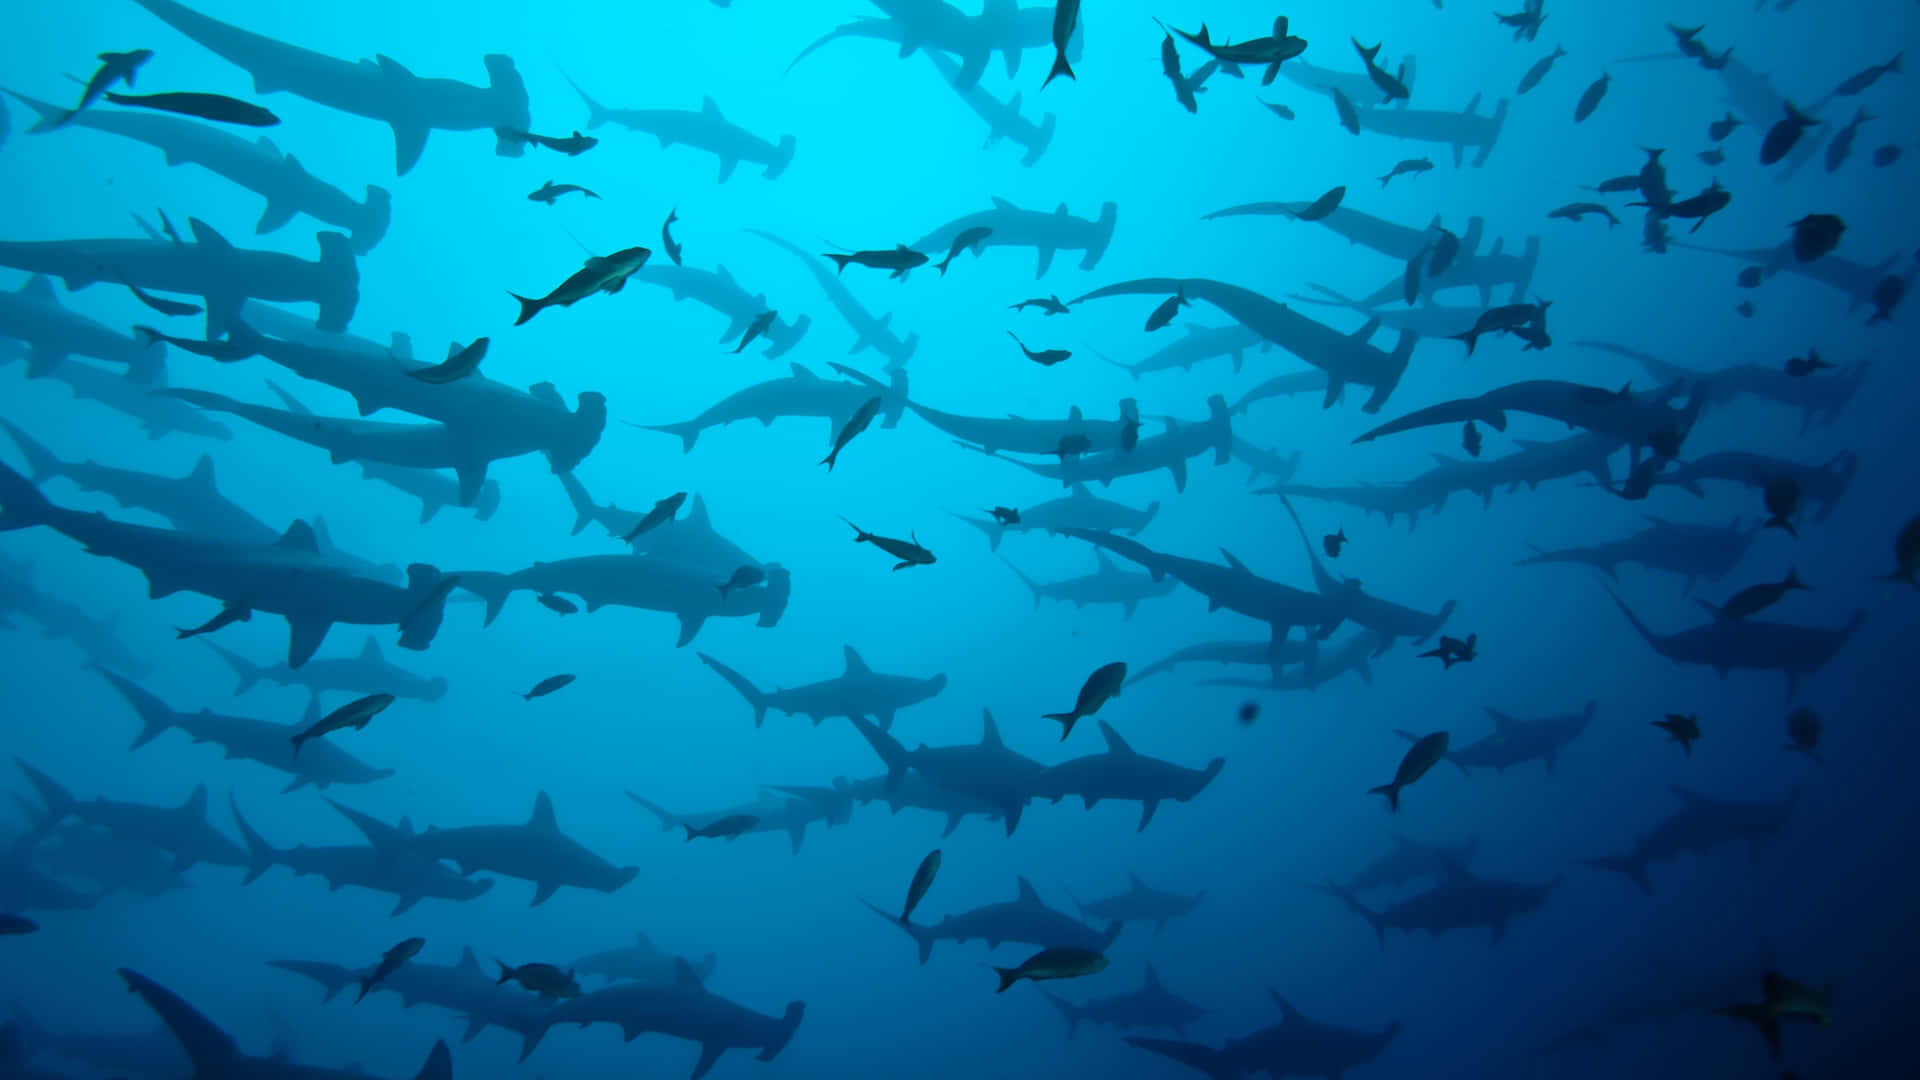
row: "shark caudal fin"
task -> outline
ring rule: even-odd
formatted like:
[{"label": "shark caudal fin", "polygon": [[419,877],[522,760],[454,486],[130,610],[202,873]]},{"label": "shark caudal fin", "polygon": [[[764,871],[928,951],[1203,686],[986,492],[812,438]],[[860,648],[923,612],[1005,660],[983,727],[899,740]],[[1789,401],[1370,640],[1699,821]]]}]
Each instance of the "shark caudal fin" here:
[{"label": "shark caudal fin", "polygon": [[41,524],[47,521],[53,509],[52,505],[32,482],[6,465],[0,463],[0,532],[19,530]]},{"label": "shark caudal fin", "polygon": [[890,792],[896,790],[910,766],[910,754],[899,741],[870,721],[856,717],[851,721],[858,731],[881,759],[887,771],[884,789]]},{"label": "shark caudal fin", "polygon": [[920,964],[924,965],[929,961],[934,942],[933,931],[929,928],[910,922],[903,922],[894,915],[870,903],[863,900],[863,905],[888,923],[901,929],[916,943]]},{"label": "shark caudal fin", "polygon": [[764,723],[770,702],[770,696],[757,688],[743,675],[707,654],[699,653],[698,658],[718,674],[744,698],[753,710],[755,728],[761,727]]}]

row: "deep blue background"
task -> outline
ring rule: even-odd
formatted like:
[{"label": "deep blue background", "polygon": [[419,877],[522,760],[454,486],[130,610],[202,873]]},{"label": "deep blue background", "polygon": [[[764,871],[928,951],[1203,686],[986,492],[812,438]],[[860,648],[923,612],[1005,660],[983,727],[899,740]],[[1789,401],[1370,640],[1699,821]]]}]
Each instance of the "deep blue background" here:
[{"label": "deep blue background", "polygon": [[[1781,605],[1781,619],[1830,626],[1865,606],[1867,626],[1800,694],[1828,723],[1821,765],[1785,751],[1781,679],[1668,666],[1631,634],[1589,571],[1512,567],[1529,549],[1622,536],[1648,512],[1713,523],[1759,514],[1758,496],[1721,486],[1703,502],[1669,487],[1637,506],[1569,481],[1492,500],[1459,497],[1415,530],[1304,501],[1309,528],[1353,538],[1337,569],[1425,611],[1457,598],[1453,629],[1480,633],[1481,660],[1445,673],[1402,643],[1361,682],[1267,699],[1255,727],[1233,723],[1243,693],[1192,686],[1186,672],[1141,684],[1104,712],[1141,751],[1194,766],[1227,756],[1219,781],[1136,836],[1133,805],[1033,807],[1015,837],[975,820],[941,843],[937,818],[870,807],[790,856],[783,836],[689,845],[657,828],[622,790],[689,812],[752,798],[756,785],[875,775],[879,763],[847,724],[776,717],[754,731],[746,704],[694,659],[697,647],[768,687],[829,677],[849,642],[879,671],[950,675],[949,691],[895,727],[908,744],[972,741],[989,706],[1013,747],[1049,763],[1095,748],[1091,727],[1062,748],[1049,721],[1095,665],[1265,630],[1181,591],[1135,616],[1040,606],[951,512],[1054,498],[1056,486],[969,452],[916,419],[862,436],[828,475],[819,420],[713,430],[685,457],[669,438],[614,423],[578,474],[597,497],[640,508],[672,490],[703,493],[723,534],[795,572],[794,603],[777,630],[717,619],[678,651],[669,617],[614,608],[560,621],[522,597],[485,631],[477,607],[457,606],[430,653],[388,655],[454,685],[436,705],[404,701],[350,741],[352,752],[401,776],[343,797],[371,814],[438,824],[523,820],[537,790],[552,793],[563,829],[642,876],[613,896],[566,890],[537,910],[510,879],[471,905],[428,902],[393,920],[388,897],[202,866],[191,890],[42,917],[42,934],[5,943],[4,989],[52,1027],[149,1025],[111,971],[128,965],[171,985],[261,1051],[270,1009],[294,1019],[301,1059],[408,1076],[449,1020],[378,995],[351,1009],[262,964],[294,956],[357,964],[415,933],[439,963],[470,942],[485,956],[563,959],[646,931],[666,949],[721,955],[711,988],[769,1014],[798,997],[810,1010],[788,1052],[768,1066],[729,1053],[716,1077],[1181,1075],[1093,1028],[1073,1040],[1031,987],[994,997],[981,946],[941,946],[928,966],[856,902],[893,903],[927,848],[946,849],[928,916],[1008,898],[1022,873],[1056,906],[1118,890],[1129,873],[1209,899],[1161,935],[1128,929],[1106,973],[1062,990],[1075,999],[1133,988],[1150,958],[1172,990],[1217,1012],[1194,1035],[1210,1043],[1273,1022],[1269,986],[1319,1020],[1407,1029],[1365,1076],[1769,1077],[1763,1044],[1731,1021],[1699,1018],[1625,1032],[1614,1052],[1537,1057],[1536,1046],[1638,986],[1745,961],[1765,939],[1790,973],[1838,984],[1832,1028],[1789,1032],[1788,1062],[1809,1077],[1877,1077],[1912,1049],[1915,593],[1883,582],[1897,528],[1917,510],[1912,313],[1874,328],[1833,293],[1785,276],[1754,295],[1733,289],[1735,263],[1690,251],[1643,255],[1637,228],[1543,217],[1662,145],[1683,195],[1720,176],[1736,199],[1698,238],[1727,246],[1771,246],[1801,214],[1831,211],[1851,224],[1840,253],[1869,263],[1914,249],[1911,82],[1893,75],[1860,100],[1876,115],[1837,175],[1814,163],[1784,184],[1752,164],[1767,118],[1747,117],[1717,171],[1693,160],[1723,104],[1716,79],[1689,63],[1622,61],[1671,49],[1663,21],[1697,24],[1800,101],[1917,40],[1914,5],[1890,0],[1756,12],[1746,3],[1554,5],[1537,44],[1514,44],[1482,4],[1371,0],[1290,8],[1313,63],[1354,71],[1349,35],[1419,57],[1415,107],[1498,99],[1556,42],[1570,53],[1513,111],[1487,166],[1456,170],[1435,149],[1341,131],[1326,100],[1291,84],[1217,79],[1189,117],[1158,72],[1155,16],[1241,38],[1266,29],[1270,5],[1090,3],[1079,79],[1039,90],[1049,56],[1031,51],[1013,81],[995,61],[984,85],[1059,117],[1053,148],[1031,169],[1012,145],[981,149],[982,129],[925,62],[874,42],[840,42],[781,75],[807,41],[869,8],[859,3],[568,5],[340,0],[321,8],[203,0],[200,11],[334,56],[394,55],[416,73],[479,81],[481,53],[511,52],[532,94],[536,130],[564,133],[586,121],[562,69],[611,106],[696,108],[703,93],[751,131],[799,137],[792,170],[771,184],[751,165],[717,186],[712,157],[608,126],[589,155],[495,158],[489,135],[434,133],[419,167],[396,181],[388,131],[281,93],[272,138],[324,180],[394,190],[393,230],[361,266],[360,336],[407,330],[420,356],[489,333],[492,378],[606,392],[616,419],[665,424],[796,361],[820,370],[853,339],[794,260],[743,230],[764,227],[804,245],[890,246],[1002,196],[1028,208],[1121,206],[1114,247],[1095,273],[1066,254],[1036,283],[1031,252],[1001,249],[901,284],[849,270],[847,284],[923,342],[911,365],[914,399],[959,413],[1105,416],[1130,393],[1148,415],[1191,415],[1297,363],[1276,352],[1132,382],[1090,352],[1131,361],[1166,343],[1139,334],[1146,304],[1114,301],[1049,321],[1004,312],[1010,301],[1149,275],[1211,276],[1280,296],[1316,282],[1363,294],[1401,268],[1318,228],[1270,217],[1200,222],[1213,208],[1349,186],[1348,205],[1410,224],[1484,214],[1489,239],[1546,244],[1534,291],[1555,301],[1551,352],[1425,341],[1384,416],[1532,376],[1650,385],[1630,363],[1570,343],[1609,338],[1697,367],[1780,362],[1812,345],[1840,364],[1873,360],[1872,378],[1841,422],[1799,434],[1799,414],[1746,401],[1707,417],[1688,452],[1744,447],[1815,463],[1852,447],[1864,462],[1840,508],[1797,540],[1769,532],[1712,598],[1794,567],[1816,588]],[[506,505],[489,524],[452,511],[421,527],[413,502],[239,421],[233,443],[142,439],[129,422],[14,369],[0,377],[0,408],[64,456],[183,474],[211,445],[225,493],[274,525],[322,513],[343,547],[381,561],[495,569],[617,548],[594,529],[570,539],[571,510],[537,457],[497,465]],[[173,735],[129,754],[135,719],[70,646],[18,628],[0,633],[6,699],[0,753],[27,758],[78,792],[172,804],[205,780],[223,829],[228,789],[275,844],[357,840],[312,794]],[[25,111],[9,101],[14,134],[0,151],[0,238],[133,236],[129,212],[200,216],[237,242],[312,256],[311,221],[251,240],[260,200],[138,144],[83,129],[29,138]],[[1484,874],[1566,884],[1494,949],[1476,932],[1375,944],[1364,922],[1298,884],[1346,874],[1386,848],[1390,829],[1448,843],[1478,833]],[[169,639],[211,612],[203,597],[148,601],[139,575],[33,529],[3,539],[45,589],[102,614],[158,669],[145,684],[173,704],[293,720],[302,693],[269,687],[231,701],[229,673],[209,651]],[[720,317],[642,286],[513,328],[505,290],[542,290],[594,250],[647,243],[675,205],[690,264],[720,265],[815,327],[780,363],[716,347]],[[251,96],[250,80],[128,3],[13,4],[0,17],[0,85],[63,101],[101,49],[156,48],[141,82]],[[1223,546],[1279,581],[1310,583],[1292,524],[1232,466],[1200,464],[1178,500],[1163,472],[1101,494],[1166,507],[1143,541],[1200,558]],[[1400,758],[1396,727],[1484,734],[1483,704],[1525,717],[1573,711],[1593,697],[1600,715],[1555,773],[1431,774],[1394,819],[1365,794]],[[1573,860],[1620,850],[1675,805],[1668,784],[1753,800],[1807,794],[1778,843],[1656,865],[1654,899]],[[1350,447],[1369,421],[1354,396],[1331,411],[1306,398],[1260,404],[1236,429],[1259,446],[1305,452],[1304,482],[1398,481],[1454,448],[1454,428]],[[455,1051],[459,1076],[684,1075],[692,1047],[597,1029],[557,1032],[525,1068],[497,1030]],[[348,398],[253,362],[227,370],[176,352],[172,378],[261,402],[269,375],[321,410],[349,415]],[[1675,579],[1624,570],[1620,592],[1662,631],[1698,620]],[[1091,569],[1081,544],[1025,535],[1002,551],[1043,581]],[[930,545],[941,563],[895,575],[834,516]],[[102,286],[62,299],[112,326],[149,319],[123,292]],[[1646,725],[1665,711],[1700,712],[1708,735],[1688,760]],[[282,619],[223,630],[222,642],[264,662],[284,654]],[[606,201],[543,207],[522,197],[548,178],[592,186]],[[1082,350],[1070,364],[1043,370],[1011,352],[1006,326],[1035,344]],[[1575,128],[1572,102],[1603,69],[1615,75],[1602,109]],[[554,671],[578,672],[577,685],[532,705],[511,696]],[[1372,178],[1425,153],[1440,167],[1381,189]],[[365,631],[337,628],[323,655],[358,652]],[[1889,139],[1911,147],[1889,170],[1865,160]],[[56,482],[63,505],[108,506]],[[1279,122],[1259,100],[1288,102],[1300,118]],[[1523,417],[1508,435],[1557,436]]]}]

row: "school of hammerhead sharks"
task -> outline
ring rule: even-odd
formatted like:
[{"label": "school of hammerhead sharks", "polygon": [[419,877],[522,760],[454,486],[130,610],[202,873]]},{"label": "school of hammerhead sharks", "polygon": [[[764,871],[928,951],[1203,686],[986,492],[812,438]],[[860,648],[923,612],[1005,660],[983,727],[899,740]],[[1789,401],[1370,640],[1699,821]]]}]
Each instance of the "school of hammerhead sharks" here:
[{"label": "school of hammerhead sharks", "polygon": [[[703,652],[697,658],[749,704],[757,727],[770,712],[851,722],[882,766],[871,779],[769,789],[757,802],[693,815],[632,799],[690,842],[784,833],[797,853],[810,824],[838,825],[865,803],[930,811],[952,830],[973,816],[1013,834],[1034,802],[1138,802],[1143,832],[1162,806],[1199,797],[1224,767],[1166,762],[1136,751],[1101,711],[1129,685],[1199,663],[1245,669],[1240,722],[1255,723],[1262,693],[1314,690],[1400,648],[1443,670],[1480,661],[1480,637],[1454,615],[1395,602],[1335,573],[1347,532],[1311,535],[1298,506],[1324,503],[1411,524],[1461,498],[1581,479],[1630,504],[1667,489],[1744,498],[1749,520],[1703,524],[1648,514],[1630,535],[1525,560],[1728,583],[1692,626],[1662,632],[1613,596],[1650,662],[1782,676],[1787,749],[1818,757],[1823,721],[1796,690],[1846,646],[1866,617],[1809,625],[1769,611],[1806,584],[1738,578],[1757,538],[1817,529],[1850,488],[1859,455],[1795,461],[1764,431],[1745,449],[1690,452],[1695,424],[1760,401],[1832,424],[1868,381],[1867,367],[1805,355],[1695,370],[1619,344],[1579,342],[1643,368],[1639,389],[1533,377],[1460,400],[1408,403],[1395,393],[1416,354],[1553,349],[1548,302],[1531,291],[1542,244],[1487,244],[1482,225],[1400,224],[1351,208],[1341,186],[1313,199],[1228,206],[1208,216],[1285,218],[1328,230],[1395,267],[1373,294],[1272,297],[1220,279],[1153,276],[1012,303],[1015,330],[981,332],[1011,363],[1067,364],[1075,351],[1029,340],[1085,308],[1146,313],[1134,379],[1259,352],[1300,362],[1234,401],[1212,394],[1203,417],[1146,419],[1130,398],[1110,417],[977,417],[909,399],[906,373],[920,340],[872,313],[858,294],[1007,249],[1030,249],[1042,278],[1062,251],[1094,271],[1119,231],[1114,203],[1086,216],[995,202],[909,241],[819,255],[769,231],[755,234],[802,265],[879,374],[842,361],[746,385],[685,422],[652,426],[693,454],[703,432],[742,420],[824,419],[829,472],[911,416],[972,449],[1061,485],[1059,498],[965,515],[995,553],[1012,533],[1094,550],[1097,573],[1029,586],[1034,597],[1122,610],[1185,588],[1262,635],[1194,644],[1146,666],[1101,665],[1053,720],[1064,744],[1089,719],[1104,748],[1044,765],[1008,747],[990,711],[978,742],[913,748],[892,733],[896,714],[945,693],[948,679],[878,673],[849,645],[840,675],[777,691]],[[578,517],[625,547],[619,554],[566,555],[512,572],[390,567],[344,552],[316,520],[271,527],[220,494],[209,455],[184,478],[59,457],[39,441],[40,416],[0,415],[20,468],[0,464],[0,531],[49,530],[145,576],[152,598],[191,593],[216,606],[180,639],[205,637],[246,690],[263,682],[307,689],[311,705],[297,724],[222,714],[148,691],[146,655],[13,559],[0,559],[0,615],[72,641],[141,722],[135,748],[175,731],[288,778],[286,792],[377,783],[395,774],[354,757],[351,738],[401,698],[436,702],[449,686],[396,664],[375,636],[355,656],[315,656],[334,626],[374,627],[402,650],[429,650],[452,603],[477,603],[488,625],[519,592],[561,618],[616,606],[672,615],[683,647],[713,618],[777,625],[795,596],[792,572],[721,537],[701,496],[674,492],[637,511],[597,501],[574,475],[607,428],[606,396],[497,383],[482,372],[491,339],[453,345],[440,363],[414,357],[409,340],[353,337],[362,259],[375,258],[393,209],[384,187],[355,199],[254,133],[281,120],[258,102],[152,86],[164,50],[202,49],[245,71],[261,99],[287,94],[391,127],[397,175],[413,170],[434,131],[490,134],[498,156],[590,154],[600,135],[539,135],[513,59],[485,56],[486,85],[416,75],[395,58],[341,60],[210,18],[172,0],[131,0],[171,30],[163,49],[103,53],[80,91],[5,89],[26,137],[69,138],[82,129],[146,144],[262,197],[258,234],[307,218],[320,225],[317,259],[239,245],[197,218],[140,217],[140,238],[0,241],[0,264],[27,276],[0,298],[0,359],[125,416],[149,438],[226,441],[241,422],[310,446],[419,502],[421,522],[453,507],[485,522],[503,503],[490,463],[544,455]],[[616,893],[638,875],[568,837],[544,791],[526,821],[416,829],[328,800],[363,843],[276,846],[231,802],[238,840],[213,824],[204,783],[180,806],[84,797],[31,762],[17,759],[27,826],[8,844],[0,886],[0,935],[62,932],[108,894],[164,892],[195,864],[236,868],[248,883],[276,868],[393,897],[393,911],[476,899],[502,877],[531,883],[536,907],[564,888]],[[1278,994],[1274,1025],[1217,1043],[1186,1040],[1204,1010],[1167,989],[1151,965],[1139,989],[1068,1001],[1128,923],[1163,926],[1200,902],[1141,882],[1066,915],[1021,878],[1015,898],[933,921],[915,915],[942,867],[938,849],[899,871],[904,904],[873,911],[912,940],[924,965],[939,941],[1026,945],[996,989],[1032,980],[1067,1020],[1129,1030],[1128,1044],[1211,1077],[1344,1076],[1396,1046],[1399,1022],[1355,1029],[1309,1018]],[[556,1027],[606,1025],[697,1045],[696,1080],[734,1049],[771,1062],[800,1031],[806,1004],[737,1003],[706,988],[716,960],[669,955],[644,937],[598,953],[483,969],[470,948],[451,966],[426,963],[417,937],[375,956],[272,962],[335,995],[389,993],[454,1014],[469,1039],[492,1027],[520,1037],[524,1062]],[[1263,100],[1277,124],[1337,123],[1353,136],[1435,148],[1455,169],[1486,164],[1515,101],[1546,87],[1566,49],[1543,50],[1511,95],[1455,111],[1418,106],[1412,58],[1388,66],[1327,8],[1311,20],[1153,27],[1175,110],[1288,80],[1327,104],[1319,117]],[[997,143],[1040,161],[1057,129],[984,85],[996,54],[1028,102],[1096,78],[1153,79],[1154,57],[1094,76],[1080,50],[1081,4],[988,0],[976,15],[939,0],[870,0],[877,12],[829,29],[794,62],[841,40],[876,41],[925,58]],[[1693,194],[1670,187],[1664,150],[1651,149],[1551,218],[1639,218],[1644,249],[1692,246],[1726,257],[1747,291],[1786,274],[1826,288],[1869,325],[1892,322],[1920,267],[1821,211],[1779,223],[1775,247],[1712,248],[1700,231],[1734,202],[1719,180]],[[320,1078],[366,1074],[245,1052],[213,1016],[143,972],[117,973],[162,1024],[146,1034],[47,1030],[22,1011],[0,1029],[0,1077]],[[1751,155],[1772,175],[1844,167],[1869,113],[1855,103],[1900,81],[1900,56],[1850,76],[1819,101],[1791,102],[1704,28],[1667,24],[1675,54],[1720,82],[1731,110],[1703,118],[1707,166]],[[1323,893],[1376,931],[1492,933],[1552,902],[1561,882],[1500,880],[1472,869],[1474,848],[1395,840],[1387,852]],[[673,213],[652,241],[553,269],[551,292],[517,299],[516,327],[647,284],[722,315],[730,350],[780,358],[820,329],[681,249]],[[1310,556],[1310,582],[1263,578],[1231,554],[1162,551],[1139,538],[1160,512],[1093,493],[1163,471],[1182,492],[1192,465],[1245,462]],[[1248,417],[1299,394],[1352,413],[1356,443],[1434,427],[1457,433],[1458,450],[1396,482],[1320,487],[1297,479],[1302,458],[1248,441]],[[1592,702],[1568,715],[1526,719],[1495,713],[1488,735],[1413,732],[1372,793],[1396,813],[1434,766],[1499,770],[1555,761],[1596,721]],[[1651,894],[1657,863],[1781,832],[1796,803],[1678,789],[1679,802],[1629,850],[1584,861]],[[1832,991],[1818,974],[1757,965],[1669,1007],[1750,1030],[1774,1060],[1829,1022]],[[574,83],[590,132],[613,126],[717,159],[720,184],[745,162],[777,181],[799,149],[734,125],[709,97],[696,109],[609,107]],[[360,417],[321,416],[275,385],[272,407],[169,384],[173,353],[225,364],[262,361],[352,396]],[[1920,515],[1858,557],[1862,600],[1920,583]],[[128,291],[152,318],[122,330],[65,307],[54,285]],[[218,643],[220,629],[257,618],[286,620],[285,660],[262,664]],[[1538,48],[1546,0],[1524,0],[1488,24],[1489,48]],[[941,573],[932,549],[851,523],[850,543],[879,549],[897,572]],[[1689,757],[1715,740],[1711,718],[1646,716],[1647,738]],[[42,489],[57,479],[169,524],[70,508]],[[1564,424],[1564,437],[1487,451],[1517,415]],[[1650,1014],[1624,1009],[1548,1044],[1572,1052]],[[1606,105],[1608,74],[1565,97],[1578,124]],[[584,185],[547,181],[528,200],[602,199]],[[434,1043],[418,1080],[454,1075],[445,1040]],[[1435,161],[1409,156],[1378,181],[1414,183]],[[1895,167],[1901,146],[1860,153],[1855,168]],[[1309,311],[1362,315],[1358,331],[1335,330]],[[572,673],[533,685],[529,699],[567,691]],[[1044,76],[1019,64],[1029,50],[1052,55]]]}]

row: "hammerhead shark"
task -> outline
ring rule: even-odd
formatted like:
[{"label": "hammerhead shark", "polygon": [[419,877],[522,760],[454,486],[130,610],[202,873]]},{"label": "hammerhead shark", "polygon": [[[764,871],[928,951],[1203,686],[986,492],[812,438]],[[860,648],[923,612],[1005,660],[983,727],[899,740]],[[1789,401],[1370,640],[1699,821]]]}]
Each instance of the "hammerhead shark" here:
[{"label": "hammerhead shark", "polygon": [[1036,279],[1047,273],[1058,250],[1083,251],[1079,269],[1093,270],[1110,247],[1117,221],[1117,203],[1103,203],[1098,219],[1075,218],[1063,202],[1051,213],[1020,208],[1006,199],[994,197],[992,208],[964,215],[936,228],[909,246],[918,251],[946,251],[961,234],[978,229],[992,230],[976,243],[981,247],[1026,247],[1036,250]]},{"label": "hammerhead shark", "polygon": [[793,319],[782,318],[776,310],[769,319],[770,303],[765,293],[749,293],[723,264],[711,270],[656,260],[634,272],[631,281],[664,287],[676,302],[690,299],[726,317],[729,321],[718,339],[721,344],[731,343],[747,334],[757,319],[766,318],[766,324],[760,335],[769,345],[762,355],[775,360],[796,346],[811,326],[811,316],[804,313]]},{"label": "hammerhead shark", "polygon": [[763,177],[775,181],[791,163],[798,145],[793,135],[783,135],[777,145],[759,137],[728,121],[711,97],[703,97],[699,110],[611,108],[590,97],[576,82],[567,80],[590,111],[587,126],[589,131],[609,122],[642,134],[654,136],[663,148],[679,144],[713,153],[719,160],[718,182],[727,181],[743,160],[764,165]]},{"label": "hammerhead shark", "polygon": [[868,311],[837,276],[828,272],[820,260],[796,245],[768,232],[750,229],[749,231],[788,252],[800,261],[824,292],[829,302],[858,336],[848,354],[856,354],[870,348],[887,358],[889,369],[904,367],[917,349],[920,340],[917,332],[910,332],[903,341],[889,327],[892,314],[876,317]]}]

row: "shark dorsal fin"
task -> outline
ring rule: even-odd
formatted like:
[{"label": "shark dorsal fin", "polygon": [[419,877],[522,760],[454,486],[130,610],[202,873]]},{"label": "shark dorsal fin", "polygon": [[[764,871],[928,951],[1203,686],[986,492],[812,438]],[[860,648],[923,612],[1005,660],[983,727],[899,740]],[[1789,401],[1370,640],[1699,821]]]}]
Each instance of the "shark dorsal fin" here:
[{"label": "shark dorsal fin", "polygon": [[1017,879],[1018,889],[1018,902],[1039,904],[1041,901],[1037,892],[1026,877],[1020,875]]},{"label": "shark dorsal fin", "polygon": [[990,710],[983,709],[983,733],[980,746],[998,749],[1004,749],[1004,744],[999,733],[996,722]]},{"label": "shark dorsal fin", "polygon": [[26,281],[17,292],[17,294],[38,301],[52,303],[57,302],[54,288],[50,279],[43,275],[35,274]]},{"label": "shark dorsal fin", "polygon": [[1221,547],[1220,552],[1231,568],[1237,571],[1244,572],[1249,572],[1244,564],[1227,549]]},{"label": "shark dorsal fin", "polygon": [[379,661],[384,658],[375,638],[368,636],[359,655],[359,659],[366,661]]},{"label": "shark dorsal fin", "polygon": [[1083,422],[1083,413],[1080,407],[1076,405],[1070,408],[1069,417],[1069,421],[1076,424]]},{"label": "shark dorsal fin", "polygon": [[1130,887],[1135,891],[1147,891],[1147,887],[1137,874],[1137,873],[1129,871],[1128,875]]},{"label": "shark dorsal fin", "polygon": [[186,479],[195,484],[210,489],[215,488],[215,478],[213,461],[210,455],[203,454]]},{"label": "shark dorsal fin", "polygon": [[702,115],[716,120],[724,118],[717,104],[711,96],[703,96],[701,111]]},{"label": "shark dorsal fin", "polygon": [[676,986],[684,988],[698,987],[700,983],[699,976],[685,959],[680,957],[673,957]]},{"label": "shark dorsal fin", "polygon": [[795,362],[790,365],[790,374],[793,379],[805,381],[818,379],[810,370]]},{"label": "shark dorsal fin", "polygon": [[331,540],[330,532],[322,516],[316,515],[312,520],[310,524],[314,534],[316,545],[322,553],[336,550]]},{"label": "shark dorsal fin", "polygon": [[1096,573],[1103,575],[1119,573],[1119,571],[1102,549],[1096,548],[1093,553],[1096,560]]},{"label": "shark dorsal fin", "polygon": [[203,783],[195,787],[193,791],[179,809],[183,815],[190,816],[198,820],[205,820],[207,815],[208,791]]},{"label": "shark dorsal fin", "polygon": [[1100,729],[1108,744],[1108,752],[1115,755],[1126,756],[1136,756],[1136,752],[1130,747],[1111,725],[1104,721],[1099,721]]},{"label": "shark dorsal fin", "polygon": [[1302,1019],[1301,1014],[1292,1006],[1290,1002],[1276,991],[1270,990],[1270,996],[1282,1015],[1284,1021],[1298,1021]]},{"label": "shark dorsal fin", "polygon": [[998,196],[993,196],[991,200],[995,208],[1002,211],[1016,211],[1018,207],[1005,198]]},{"label": "shark dorsal fin", "polygon": [[699,494],[693,494],[689,501],[690,509],[686,516],[678,523],[684,528],[697,529],[703,531],[711,532],[712,528],[708,511],[703,499]]},{"label": "shark dorsal fin", "polygon": [[1519,726],[1520,722],[1512,716],[1490,707],[1483,707],[1485,711],[1492,720],[1497,731],[1507,733],[1512,729]]},{"label": "shark dorsal fin", "polygon": [[843,649],[845,664],[845,674],[849,676],[856,675],[871,675],[872,671],[851,645],[845,645]]},{"label": "shark dorsal fin", "polygon": [[317,555],[319,551],[318,540],[312,527],[305,520],[295,519],[276,542],[274,546],[281,548],[300,551]]},{"label": "shark dorsal fin", "polygon": [[1150,990],[1157,990],[1161,989],[1161,984],[1158,976],[1153,964],[1149,961],[1146,965],[1145,971],[1146,979],[1146,987]]},{"label": "shark dorsal fin", "polygon": [[463,946],[456,969],[463,974],[482,974],[482,969],[471,946]]},{"label": "shark dorsal fin", "polygon": [[543,791],[537,795],[530,818],[527,823],[529,827],[555,833],[559,832],[550,796]]},{"label": "shark dorsal fin", "polygon": [[196,243],[218,248],[232,248],[231,244],[217,231],[200,219],[190,217],[188,223]]}]

